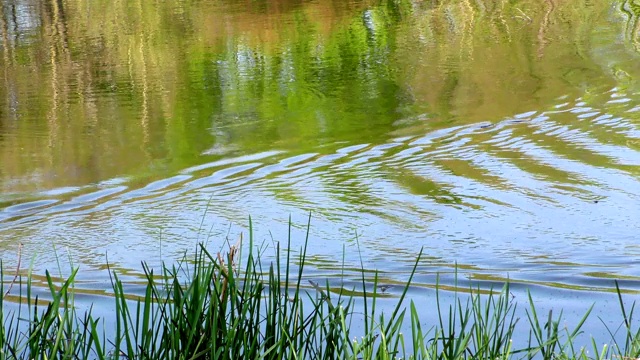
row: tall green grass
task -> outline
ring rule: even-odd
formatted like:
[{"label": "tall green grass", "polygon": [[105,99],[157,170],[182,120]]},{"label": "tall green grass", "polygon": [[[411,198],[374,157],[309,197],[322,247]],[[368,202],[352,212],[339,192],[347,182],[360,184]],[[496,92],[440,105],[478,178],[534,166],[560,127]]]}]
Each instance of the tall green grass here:
[{"label": "tall green grass", "polygon": [[[633,328],[634,307],[626,309],[618,290],[624,330],[624,342],[613,341],[609,348],[593,341],[589,348],[576,346],[576,339],[589,312],[571,329],[563,325],[562,313],[539,314],[530,295],[524,325],[516,315],[516,305],[511,297],[508,284],[500,291],[481,295],[479,289],[447,306],[442,304],[439,290],[435,299],[429,299],[428,307],[437,312],[439,321],[425,328],[418,307],[426,306],[405,299],[414,274],[420,263],[421,253],[417,255],[411,274],[394,308],[380,311],[377,275],[371,285],[362,274],[362,296],[356,298],[312,281],[303,282],[306,244],[296,256],[277,247],[274,260],[263,264],[260,252],[255,250],[251,230],[248,246],[233,245],[226,254],[211,254],[202,244],[192,257],[162,269],[160,274],[143,264],[146,283],[144,296],[133,296],[125,292],[124,285],[115,272],[111,273],[116,320],[114,328],[104,326],[103,319],[95,318],[90,310],[81,314],[76,311],[73,285],[77,269],[60,285],[46,272],[49,294],[45,302],[33,295],[30,273],[15,288],[19,304],[14,312],[5,312],[4,297],[0,299],[0,314],[3,320],[0,330],[0,358],[5,359],[367,359],[514,359],[518,358],[565,359],[636,359],[640,354],[640,331]],[[515,348],[512,341],[515,334],[529,339],[526,346]],[[291,235],[286,248],[291,249]],[[247,249],[249,254],[241,254],[241,249]],[[10,285],[3,282],[3,290]]]}]

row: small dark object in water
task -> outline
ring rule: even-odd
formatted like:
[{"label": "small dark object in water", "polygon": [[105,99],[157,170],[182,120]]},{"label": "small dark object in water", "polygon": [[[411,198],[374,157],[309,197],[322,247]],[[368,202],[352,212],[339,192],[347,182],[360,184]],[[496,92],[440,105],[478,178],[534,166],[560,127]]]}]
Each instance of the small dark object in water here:
[{"label": "small dark object in water", "polygon": [[380,289],[382,293],[387,292],[385,291],[392,287],[392,285],[381,285],[377,287],[381,288]]},{"label": "small dark object in water", "polygon": [[599,203],[599,200],[594,200],[593,203]]}]

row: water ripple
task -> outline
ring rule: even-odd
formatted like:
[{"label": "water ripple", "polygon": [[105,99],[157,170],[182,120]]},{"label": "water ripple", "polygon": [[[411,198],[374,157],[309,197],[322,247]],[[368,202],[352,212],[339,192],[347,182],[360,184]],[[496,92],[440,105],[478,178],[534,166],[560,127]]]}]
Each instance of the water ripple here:
[{"label": "water ripple", "polygon": [[218,159],[185,169],[169,177],[140,183],[129,179],[114,179],[92,187],[62,188],[38,194],[36,199],[6,203],[0,212],[0,240],[13,236],[24,238],[29,251],[40,254],[35,266],[52,262],[47,246],[35,240],[46,237],[66,248],[91,268],[102,269],[105,252],[117,268],[128,269],[132,280],[141,274],[133,270],[151,254],[162,254],[159,260],[175,257],[197,241],[224,237],[244,229],[243,219],[252,214],[257,241],[285,240],[288,217],[294,217],[296,239],[304,238],[304,218],[309,210],[313,216],[310,244],[312,276],[327,277],[333,273],[333,264],[343,257],[348,266],[358,267],[360,251],[369,269],[387,269],[385,277],[390,283],[407,271],[417,250],[423,247],[428,255],[417,277],[425,282],[438,271],[449,271],[456,263],[471,281],[501,282],[508,278],[516,282],[585,291],[610,291],[612,277],[628,276],[625,288],[640,291],[640,281],[634,272],[640,250],[636,243],[640,225],[635,219],[640,210],[640,133],[636,107],[626,94],[611,94],[610,102],[623,107],[611,113],[579,99],[564,99],[549,111],[531,111],[498,121],[438,128],[373,143],[349,144],[325,144],[311,152],[271,151]]}]

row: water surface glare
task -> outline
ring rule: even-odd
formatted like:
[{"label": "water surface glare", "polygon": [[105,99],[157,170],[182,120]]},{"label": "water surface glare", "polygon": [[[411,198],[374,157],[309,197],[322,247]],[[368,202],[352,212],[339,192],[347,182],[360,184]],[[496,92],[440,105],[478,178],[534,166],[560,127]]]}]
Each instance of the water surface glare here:
[{"label": "water surface glare", "polygon": [[9,0],[0,7],[0,79],[0,246],[4,267],[16,267],[20,242],[23,257],[33,258],[35,272],[56,268],[58,259],[68,259],[81,268],[78,287],[100,299],[109,288],[106,262],[133,286],[141,281],[141,260],[155,266],[176,260],[202,240],[216,250],[245,232],[251,215],[258,245],[286,241],[289,216],[293,223],[293,249],[303,246],[308,215],[312,215],[306,275],[340,287],[356,280],[361,256],[367,270],[379,269],[382,282],[397,285],[406,280],[419,249],[425,249],[412,294],[433,286],[439,273],[444,283],[461,285],[496,286],[508,280],[538,292],[549,305],[560,293],[568,307],[582,308],[590,293],[611,291],[617,278],[626,292],[640,292],[640,49],[639,17],[625,1],[592,5],[530,1],[498,5],[493,1],[238,1],[161,3],[96,1],[89,3],[61,0],[54,7],[37,0]]}]

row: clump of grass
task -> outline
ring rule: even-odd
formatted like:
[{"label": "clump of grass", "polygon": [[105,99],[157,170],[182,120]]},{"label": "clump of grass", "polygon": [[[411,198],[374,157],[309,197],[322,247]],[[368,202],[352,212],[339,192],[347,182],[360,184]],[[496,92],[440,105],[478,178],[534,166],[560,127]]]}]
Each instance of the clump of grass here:
[{"label": "clump of grass", "polygon": [[[590,311],[571,330],[561,327],[562,313],[540,318],[530,295],[527,311],[528,328],[518,329],[519,320],[516,316],[516,305],[511,297],[508,284],[500,291],[482,295],[480,289],[446,307],[441,304],[439,293],[428,306],[438,312],[439,322],[425,329],[418,308],[426,306],[412,301],[405,307],[404,301],[422,254],[417,255],[412,271],[393,309],[387,312],[378,310],[378,276],[368,285],[362,272],[362,297],[357,299],[341,291],[331,291],[328,284],[302,283],[307,241],[295,259],[290,251],[282,251],[277,246],[275,260],[263,265],[260,252],[254,250],[251,228],[248,246],[244,247],[241,240],[225,254],[212,254],[201,244],[193,257],[163,268],[160,274],[143,264],[146,282],[144,296],[132,296],[124,291],[124,285],[115,272],[111,272],[116,316],[114,328],[107,331],[99,319],[93,317],[90,310],[80,315],[75,310],[73,285],[78,269],[59,285],[46,273],[49,295],[45,303],[32,294],[31,275],[27,275],[24,287],[20,278],[17,312],[5,313],[4,298],[0,298],[0,358],[25,359],[361,359],[510,359],[514,358],[573,359],[636,358],[640,352],[640,332],[632,329],[633,308],[627,312],[617,287],[626,332],[624,344],[598,348],[593,341],[593,357],[589,357],[584,348],[574,349],[577,336]],[[530,333],[528,345],[522,348],[513,348],[512,337],[524,331]],[[359,332],[351,331],[355,321],[361,325]],[[291,247],[290,233],[286,249]],[[241,249],[250,249],[243,257]],[[408,329],[408,338],[403,332]]]}]

